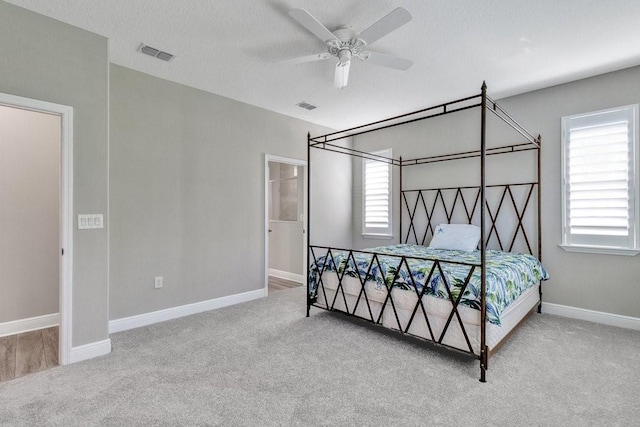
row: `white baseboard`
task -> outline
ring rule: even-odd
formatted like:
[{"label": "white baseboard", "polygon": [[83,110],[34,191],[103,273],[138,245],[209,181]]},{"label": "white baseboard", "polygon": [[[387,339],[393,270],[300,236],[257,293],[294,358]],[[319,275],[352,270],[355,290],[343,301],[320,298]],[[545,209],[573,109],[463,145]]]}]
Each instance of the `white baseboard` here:
[{"label": "white baseboard", "polygon": [[178,318],[208,311],[249,301],[265,297],[265,288],[257,290],[199,302],[170,308],[124,318],[116,319],[109,321],[109,333],[115,333]]},{"label": "white baseboard", "polygon": [[573,307],[550,303],[542,302],[542,313],[557,315],[576,319],[589,321],[602,324],[640,331],[640,318],[631,317]]},{"label": "white baseboard", "polygon": [[303,284],[305,283],[305,279],[303,275],[288,272],[269,268],[268,271],[269,276],[273,276],[279,278],[292,281]]},{"label": "white baseboard", "polygon": [[0,337],[14,335],[22,333],[47,328],[60,325],[60,317],[59,313],[50,314],[2,323],[0,323]]},{"label": "white baseboard", "polygon": [[69,363],[74,363],[109,354],[111,351],[111,339],[106,339],[104,340],[95,342],[75,347],[72,347],[71,352]]}]

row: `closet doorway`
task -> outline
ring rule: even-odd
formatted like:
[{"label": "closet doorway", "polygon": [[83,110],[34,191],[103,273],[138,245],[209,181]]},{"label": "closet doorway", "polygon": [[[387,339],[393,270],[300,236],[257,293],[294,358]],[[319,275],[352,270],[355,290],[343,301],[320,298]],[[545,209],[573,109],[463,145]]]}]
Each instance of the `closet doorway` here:
[{"label": "closet doorway", "polygon": [[265,286],[265,293],[300,286],[305,283],[306,253],[306,176],[307,170],[306,161],[270,155],[265,155]]},{"label": "closet doorway", "polygon": [[72,108],[65,106],[0,93],[0,269],[3,273],[0,277],[0,380],[8,380],[58,364],[70,363],[71,343],[71,297],[72,169]]}]

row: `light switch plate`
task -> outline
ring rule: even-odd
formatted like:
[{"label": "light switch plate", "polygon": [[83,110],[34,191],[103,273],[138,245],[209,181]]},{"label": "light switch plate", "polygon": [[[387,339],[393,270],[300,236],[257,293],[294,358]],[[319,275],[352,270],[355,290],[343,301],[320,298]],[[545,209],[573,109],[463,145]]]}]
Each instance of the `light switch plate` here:
[{"label": "light switch plate", "polygon": [[78,217],[78,229],[91,229],[104,228],[103,219],[103,214],[79,214]]}]

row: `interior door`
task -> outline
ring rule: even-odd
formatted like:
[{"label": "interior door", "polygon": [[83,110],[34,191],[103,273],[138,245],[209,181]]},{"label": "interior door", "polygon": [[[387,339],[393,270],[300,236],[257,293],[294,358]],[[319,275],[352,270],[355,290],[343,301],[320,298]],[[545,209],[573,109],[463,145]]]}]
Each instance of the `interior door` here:
[{"label": "interior door", "polygon": [[269,218],[269,259],[268,266],[270,275],[300,282],[303,282],[303,268],[305,252],[304,247],[305,238],[304,229],[304,166],[279,162],[271,161],[267,163],[269,168],[269,204],[268,208]]},{"label": "interior door", "polygon": [[[0,324],[15,325],[10,336],[16,336],[14,371],[10,375],[20,376],[58,363],[58,329],[49,327],[51,322],[56,323],[59,315],[60,275],[60,238],[61,116],[0,104],[0,272]],[[38,334],[46,330],[46,338]],[[27,330],[22,329],[28,324],[32,326]]]}]

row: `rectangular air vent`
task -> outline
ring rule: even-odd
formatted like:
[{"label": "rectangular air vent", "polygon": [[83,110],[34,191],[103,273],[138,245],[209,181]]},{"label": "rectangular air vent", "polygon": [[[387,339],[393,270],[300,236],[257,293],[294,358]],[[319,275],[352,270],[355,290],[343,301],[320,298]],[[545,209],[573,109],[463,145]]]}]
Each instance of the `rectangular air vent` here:
[{"label": "rectangular air vent", "polygon": [[316,108],[318,108],[317,107],[308,103],[304,101],[301,102],[297,104],[296,105],[300,107],[308,110],[312,110]]},{"label": "rectangular air vent", "polygon": [[175,55],[165,52],[142,43],[138,50],[139,51],[147,55],[160,59],[164,61],[169,62],[175,58]]}]

